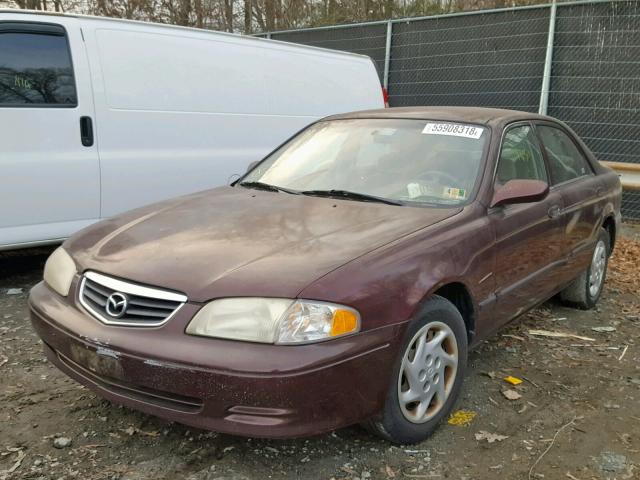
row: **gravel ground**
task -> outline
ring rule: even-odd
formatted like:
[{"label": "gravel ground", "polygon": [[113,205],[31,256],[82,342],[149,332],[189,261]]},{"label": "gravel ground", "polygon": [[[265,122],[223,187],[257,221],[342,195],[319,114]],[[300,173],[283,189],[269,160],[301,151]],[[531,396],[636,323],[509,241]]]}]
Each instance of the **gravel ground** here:
[{"label": "gravel ground", "polygon": [[[418,445],[392,446],[355,426],[314,438],[283,441],[247,439],[187,428],[107,403],[59,372],[44,360],[40,344],[29,324],[26,302],[29,288],[39,280],[48,249],[0,254],[0,480],[9,479],[241,479],[496,479],[640,479],[640,295],[640,228],[627,226],[621,252],[616,254],[601,303],[596,310],[586,312],[565,308],[553,300],[511,324],[471,353],[469,370],[458,407],[476,414],[466,426],[444,423],[432,438]],[[529,333],[532,328],[592,337],[595,341],[537,336]],[[508,374],[524,381],[513,387],[503,380]],[[503,392],[513,389],[519,398],[510,401]]]}]

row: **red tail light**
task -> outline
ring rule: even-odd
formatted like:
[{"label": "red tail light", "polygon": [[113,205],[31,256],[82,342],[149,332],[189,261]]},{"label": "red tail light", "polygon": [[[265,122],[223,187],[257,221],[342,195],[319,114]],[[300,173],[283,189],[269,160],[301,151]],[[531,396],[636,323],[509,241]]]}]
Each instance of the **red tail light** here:
[{"label": "red tail light", "polygon": [[386,88],[382,87],[382,90],[383,100],[385,108],[389,108],[389,97],[388,92]]}]

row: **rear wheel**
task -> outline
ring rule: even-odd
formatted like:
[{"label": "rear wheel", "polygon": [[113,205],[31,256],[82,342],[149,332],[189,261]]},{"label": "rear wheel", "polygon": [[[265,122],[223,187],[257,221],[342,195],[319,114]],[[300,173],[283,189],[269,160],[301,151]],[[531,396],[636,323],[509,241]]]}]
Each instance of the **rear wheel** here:
[{"label": "rear wheel", "polygon": [[417,320],[410,326],[396,365],[382,413],[369,421],[367,426],[375,433],[395,443],[415,443],[426,439],[437,427],[440,422],[451,410],[459,393],[466,365],[467,353],[467,333],[463,318],[460,313],[452,303],[440,296],[433,296],[424,306]]},{"label": "rear wheel", "polygon": [[560,293],[560,298],[567,304],[584,310],[594,308],[600,297],[604,285],[610,252],[610,238],[608,232],[601,227],[589,267],[576,278],[573,283]]}]

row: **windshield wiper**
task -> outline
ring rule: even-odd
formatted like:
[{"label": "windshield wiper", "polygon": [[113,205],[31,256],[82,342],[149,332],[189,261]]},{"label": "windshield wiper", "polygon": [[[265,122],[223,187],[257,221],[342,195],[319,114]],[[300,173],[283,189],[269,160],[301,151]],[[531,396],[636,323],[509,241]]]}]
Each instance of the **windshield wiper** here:
[{"label": "windshield wiper", "polygon": [[283,192],[291,194],[299,194],[299,192],[297,191],[261,182],[255,181],[245,181],[247,182],[242,182],[237,185],[239,185],[247,188],[251,188],[275,192]]},{"label": "windshield wiper", "polygon": [[301,191],[300,193],[304,195],[324,197],[334,197],[347,199],[351,200],[375,202],[398,206],[405,205],[401,202],[372,195],[344,190],[332,189],[330,190],[313,190]]}]

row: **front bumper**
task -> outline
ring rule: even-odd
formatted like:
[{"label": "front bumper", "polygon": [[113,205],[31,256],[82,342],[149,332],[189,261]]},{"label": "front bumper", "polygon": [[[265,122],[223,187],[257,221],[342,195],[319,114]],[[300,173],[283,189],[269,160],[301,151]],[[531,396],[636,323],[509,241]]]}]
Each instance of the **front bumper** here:
[{"label": "front bumper", "polygon": [[[66,374],[111,401],[160,417],[195,427],[233,434],[260,437],[292,437],[318,434],[361,421],[379,411],[384,403],[395,358],[395,345],[402,327],[394,326],[314,345],[279,346],[194,337],[184,334],[184,329],[200,305],[186,304],[170,322],[158,328],[136,328],[105,325],[86,313],[76,300],[70,302],[41,283],[31,290],[29,303],[33,327],[44,343],[45,352],[49,360]],[[77,278],[70,292],[70,298],[77,298]]]}]

